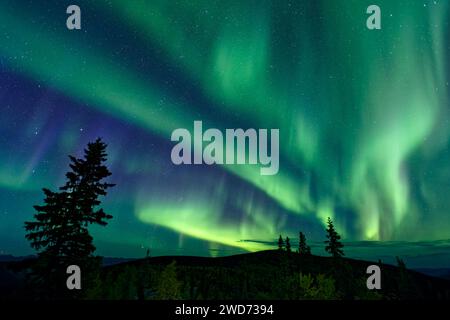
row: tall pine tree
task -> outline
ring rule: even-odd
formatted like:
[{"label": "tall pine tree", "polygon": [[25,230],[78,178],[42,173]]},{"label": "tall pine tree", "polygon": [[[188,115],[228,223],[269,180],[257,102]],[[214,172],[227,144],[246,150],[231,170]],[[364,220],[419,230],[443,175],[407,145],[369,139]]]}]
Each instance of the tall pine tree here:
[{"label": "tall pine tree", "polygon": [[290,241],[289,237],[286,237],[286,242],[285,240],[286,245],[284,246],[286,246],[286,250],[287,252],[291,252],[291,248]]},{"label": "tall pine tree", "polygon": [[284,246],[284,242],[282,237],[280,234],[278,242],[278,248],[279,250],[283,250]]},{"label": "tall pine tree", "polygon": [[329,253],[334,257],[340,257],[344,256],[343,249],[342,251],[343,245],[340,241],[341,238],[334,228],[334,227],[333,223],[330,217],[328,217],[327,224],[328,226],[326,232],[327,230],[327,234],[326,236],[328,240],[325,241],[326,245],[327,243],[325,250]]},{"label": "tall pine tree", "polygon": [[308,246],[306,242],[306,238],[302,231],[301,233],[300,231],[299,236],[299,254],[304,255],[311,255],[311,250],[309,246]]},{"label": "tall pine tree", "polygon": [[95,250],[93,239],[88,231],[88,225],[95,224],[105,226],[112,216],[105,213],[102,208],[96,209],[101,203],[98,197],[107,195],[106,190],[115,185],[102,181],[112,174],[105,165],[107,155],[106,150],[107,145],[99,138],[94,143],[89,143],[84,152],[84,158],[80,159],[70,156],[70,170],[66,175],[67,181],[59,192],[53,192],[47,189],[43,189],[45,195],[44,204],[33,206],[37,212],[34,216],[34,221],[25,222],[26,238],[31,242],[31,246],[38,251],[39,257],[55,258],[67,261],[77,261],[89,257]]}]

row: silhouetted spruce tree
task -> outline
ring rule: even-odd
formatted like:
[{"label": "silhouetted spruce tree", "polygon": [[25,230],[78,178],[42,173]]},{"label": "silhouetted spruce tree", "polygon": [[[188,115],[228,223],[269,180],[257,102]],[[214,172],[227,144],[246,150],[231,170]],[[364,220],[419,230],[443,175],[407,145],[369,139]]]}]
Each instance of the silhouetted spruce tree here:
[{"label": "silhouetted spruce tree", "polygon": [[306,238],[302,231],[301,233],[300,231],[299,236],[299,254],[304,255],[311,255],[311,251],[310,247],[306,244]]},{"label": "silhouetted spruce tree", "polygon": [[290,241],[289,237],[286,237],[285,246],[286,246],[286,250],[287,252],[291,252],[291,248]]},{"label": "silhouetted spruce tree", "polygon": [[[80,159],[69,155],[71,169],[66,175],[67,180],[64,186],[59,188],[59,192],[53,192],[47,189],[42,189],[45,195],[44,204],[33,206],[37,212],[34,216],[34,221],[25,222],[26,238],[31,242],[31,246],[38,251],[38,273],[49,275],[55,272],[59,267],[71,264],[81,264],[89,258],[95,250],[92,237],[88,231],[88,226],[92,224],[107,225],[106,220],[113,218],[97,207],[101,204],[99,197],[107,194],[106,190],[114,185],[102,181],[112,174],[104,164],[107,156],[106,151],[107,146],[100,138],[94,142],[89,144],[84,151],[84,157]],[[47,279],[47,282],[58,282],[62,279]]]},{"label": "silhouetted spruce tree", "polygon": [[278,242],[278,248],[279,250],[283,250],[284,246],[284,242],[282,237],[280,234]]},{"label": "silhouetted spruce tree", "polygon": [[333,223],[330,217],[328,217],[327,224],[328,225],[327,229],[327,233],[326,237],[329,239],[324,242],[327,244],[325,250],[329,253],[334,257],[340,257],[344,256],[343,249],[342,251],[343,245],[339,240],[341,239],[341,238],[339,234],[335,231]]}]

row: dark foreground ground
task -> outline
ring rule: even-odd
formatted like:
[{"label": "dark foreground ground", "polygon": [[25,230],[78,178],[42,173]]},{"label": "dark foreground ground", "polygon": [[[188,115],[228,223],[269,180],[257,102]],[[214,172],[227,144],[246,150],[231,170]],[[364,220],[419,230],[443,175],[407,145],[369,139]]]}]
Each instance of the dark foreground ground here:
[{"label": "dark foreground ground", "polygon": [[[98,272],[89,276],[90,279],[77,298],[82,299],[132,300],[137,299],[187,299],[191,300],[258,299],[355,300],[401,300],[418,299],[437,300],[450,299],[450,281],[425,275],[399,267],[371,262],[344,258],[340,259],[317,256],[301,256],[297,254],[277,251],[258,252],[218,258],[175,256],[156,257],[130,261],[102,267]],[[25,279],[34,260],[29,259],[24,261],[0,262],[0,299],[38,299],[43,297],[35,288],[30,286]],[[368,265],[377,264],[381,266],[381,290],[367,290],[366,281],[369,276],[366,272]]]}]

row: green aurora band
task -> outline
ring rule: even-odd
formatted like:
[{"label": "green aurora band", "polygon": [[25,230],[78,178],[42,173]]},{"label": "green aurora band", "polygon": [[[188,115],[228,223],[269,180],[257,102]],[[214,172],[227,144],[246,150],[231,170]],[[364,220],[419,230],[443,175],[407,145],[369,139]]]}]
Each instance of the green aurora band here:
[{"label": "green aurora band", "polygon": [[[167,228],[182,235],[247,250],[258,250],[265,247],[263,243],[242,241],[247,239],[266,240],[274,238],[281,232],[295,236],[297,231],[288,223],[289,219],[304,219],[321,223],[329,216],[337,220],[337,227],[345,237],[358,240],[432,240],[449,238],[450,223],[448,194],[450,177],[449,128],[449,1],[375,1],[382,9],[382,30],[372,32],[366,28],[366,9],[373,1],[360,0],[320,1],[113,1],[78,1],[83,13],[83,32],[70,32],[60,25],[65,21],[54,18],[63,6],[57,5],[46,14],[42,5],[0,5],[0,55],[10,70],[47,86],[106,115],[131,124],[170,143],[170,133],[180,126],[192,130],[193,120],[202,120],[208,127],[225,128],[244,127],[280,129],[280,172],[274,176],[260,176],[258,167],[224,165],[222,174],[202,178],[202,186],[184,189],[171,195],[151,194],[146,181],[139,181],[137,192],[112,202],[132,202],[136,218],[142,222]],[[154,49],[196,86],[210,104],[198,106],[165,88],[156,75],[141,73],[135,62],[120,55],[120,42],[95,40],[119,27],[132,34],[141,51],[149,53],[141,59],[150,59]],[[30,160],[16,158],[0,168],[0,187],[9,190],[36,190],[46,184],[55,184],[54,176],[44,176],[41,181],[32,180]],[[124,159],[112,154],[112,166],[121,164],[125,176],[155,169],[139,158]],[[238,179],[254,189],[241,195],[227,183],[228,179]],[[229,196],[240,213],[238,219],[227,219]],[[67,151],[76,149],[76,141],[62,135]],[[180,180],[196,185],[194,174],[180,175]],[[130,230],[129,235],[131,243],[140,241]],[[353,213],[348,217],[340,217],[339,210]],[[7,159],[8,150],[1,150],[0,159]],[[260,200],[263,193],[272,205]],[[35,12],[41,13],[40,19],[33,19]]]}]

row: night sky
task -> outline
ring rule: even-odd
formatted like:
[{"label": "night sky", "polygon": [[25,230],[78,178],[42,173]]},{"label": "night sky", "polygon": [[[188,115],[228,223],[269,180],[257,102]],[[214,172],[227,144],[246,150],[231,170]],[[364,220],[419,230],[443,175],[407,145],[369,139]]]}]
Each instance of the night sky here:
[{"label": "night sky", "polygon": [[[345,241],[352,241],[347,250],[355,256],[438,255],[450,248],[450,234],[450,110],[449,106],[450,2],[446,0],[211,1],[167,1],[1,1],[0,12],[0,254],[26,255],[33,252],[24,238],[23,223],[34,215],[33,205],[43,203],[42,186],[55,190],[64,183],[69,154],[81,155],[86,143],[100,136],[108,143],[108,165],[113,174],[109,180],[117,184],[103,201],[104,209],[115,217],[106,228],[92,228],[99,255],[141,257],[149,247],[152,254],[220,255],[271,248],[280,233],[295,240],[301,229],[310,241],[323,241],[326,216],[330,216]],[[172,131],[178,128],[193,129],[193,120],[201,120],[205,128],[280,128],[280,169],[276,176],[261,176],[258,165],[174,166],[170,159]],[[70,31],[66,28],[66,7],[72,3],[81,7],[82,29]],[[377,3],[382,9],[382,30],[366,29],[367,6]],[[323,249],[313,247],[313,253],[322,254]],[[449,256],[439,263],[450,265]]]}]

